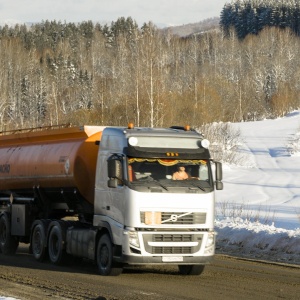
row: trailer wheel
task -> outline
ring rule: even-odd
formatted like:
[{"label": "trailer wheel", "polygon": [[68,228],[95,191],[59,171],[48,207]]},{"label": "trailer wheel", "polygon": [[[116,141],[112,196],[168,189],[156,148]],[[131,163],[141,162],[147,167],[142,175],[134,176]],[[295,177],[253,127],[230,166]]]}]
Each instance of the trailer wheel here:
[{"label": "trailer wheel", "polygon": [[106,276],[117,276],[121,274],[123,270],[122,265],[119,265],[113,262],[113,247],[112,243],[108,234],[103,234],[105,235],[102,235],[99,241],[97,248],[97,263],[99,271],[100,274]]},{"label": "trailer wheel", "polygon": [[64,259],[64,252],[63,245],[64,243],[62,230],[61,225],[57,224],[52,227],[49,235],[48,244],[48,252],[51,263],[56,264],[58,265],[62,263]]},{"label": "trailer wheel", "polygon": [[45,225],[42,221],[38,221],[36,226],[34,228],[32,233],[31,242],[31,247],[34,258],[39,261],[44,261],[46,258],[48,253],[47,250],[48,250],[46,246],[47,246],[46,231]]},{"label": "trailer wheel", "polygon": [[0,252],[1,252],[6,255],[10,255],[15,254],[16,251],[18,247],[19,243],[18,239],[15,237],[11,236],[11,231],[10,220],[9,216],[5,213],[1,215],[0,220]]},{"label": "trailer wheel", "polygon": [[199,275],[204,271],[205,265],[178,265],[180,275]]}]

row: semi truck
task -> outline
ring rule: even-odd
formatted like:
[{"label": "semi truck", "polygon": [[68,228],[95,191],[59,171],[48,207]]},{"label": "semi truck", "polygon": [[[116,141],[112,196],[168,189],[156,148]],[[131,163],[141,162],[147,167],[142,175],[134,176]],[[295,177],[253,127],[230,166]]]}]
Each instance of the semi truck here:
[{"label": "semi truck", "polygon": [[[73,257],[94,261],[101,275],[119,275],[126,265],[177,265],[179,274],[188,275],[198,275],[202,273],[206,264],[210,263],[215,253],[216,233],[214,229],[215,191],[223,189],[222,176],[222,163],[214,161],[209,152],[209,141],[200,133],[188,126],[175,126],[168,128],[156,128],[136,127],[131,123],[123,127],[95,126],[53,126],[0,132],[0,255],[14,255],[20,243],[28,244],[30,253],[39,261],[47,260],[54,264],[60,264]],[[185,180],[175,180],[173,175],[179,167],[184,167],[187,175]]]}]

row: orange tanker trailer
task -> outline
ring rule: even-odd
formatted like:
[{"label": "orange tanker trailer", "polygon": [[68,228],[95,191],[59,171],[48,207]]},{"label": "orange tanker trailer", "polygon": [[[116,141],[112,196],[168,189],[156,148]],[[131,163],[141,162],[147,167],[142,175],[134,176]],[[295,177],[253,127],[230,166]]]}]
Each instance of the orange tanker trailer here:
[{"label": "orange tanker trailer", "polygon": [[95,176],[98,149],[103,127],[93,126],[70,127],[66,126],[52,126],[41,128],[27,129],[2,132],[0,136],[0,252],[10,254],[16,251],[19,242],[30,243],[31,224],[36,224],[35,221],[42,225],[42,230],[45,235],[49,222],[44,220],[61,219],[68,216],[79,217],[84,221],[92,222],[93,211]]},{"label": "orange tanker trailer", "polygon": [[82,197],[91,204],[93,204],[94,196],[95,171],[97,159],[98,147],[97,145],[100,140],[103,127],[97,126],[84,126],[80,127],[72,127],[42,128],[18,130],[6,132],[0,136],[0,193],[5,194],[12,199],[25,198],[27,194],[32,194],[32,189],[36,189],[46,194],[58,202],[62,199],[64,192],[79,194],[77,196]]}]

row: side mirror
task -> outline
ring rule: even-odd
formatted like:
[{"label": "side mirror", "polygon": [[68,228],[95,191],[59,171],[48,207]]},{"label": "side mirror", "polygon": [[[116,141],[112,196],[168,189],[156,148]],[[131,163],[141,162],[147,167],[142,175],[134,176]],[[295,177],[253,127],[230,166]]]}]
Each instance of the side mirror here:
[{"label": "side mirror", "polygon": [[216,186],[216,190],[221,190],[223,189],[223,185],[222,181],[223,177],[222,170],[222,163],[218,162],[215,162],[216,169],[215,170]]},{"label": "side mirror", "polygon": [[222,181],[223,178],[222,173],[222,163],[218,162],[215,162],[216,170],[215,168],[215,173],[216,181]]},{"label": "side mirror", "polygon": [[122,164],[120,160],[116,159],[111,159],[107,161],[108,165],[108,176],[109,178],[108,183],[108,187],[114,188],[118,186],[118,185],[122,185],[123,178],[122,171]]},{"label": "side mirror", "polygon": [[122,164],[120,160],[111,159],[113,160],[108,160],[108,177],[111,178],[115,178],[122,179]]},{"label": "side mirror", "polygon": [[115,178],[113,179],[109,179],[108,182],[108,187],[111,188],[117,188],[118,184],[118,180]]},{"label": "side mirror", "polygon": [[223,182],[217,181],[216,182],[216,190],[223,190]]}]

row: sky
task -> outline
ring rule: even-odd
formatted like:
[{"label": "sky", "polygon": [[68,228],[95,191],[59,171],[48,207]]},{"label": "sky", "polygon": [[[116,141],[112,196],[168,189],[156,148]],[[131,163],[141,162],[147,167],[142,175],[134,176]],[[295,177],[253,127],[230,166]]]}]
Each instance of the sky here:
[{"label": "sky", "polygon": [[16,21],[21,24],[29,22],[40,22],[44,20],[54,20],[64,22],[83,22],[81,21],[106,22],[110,23],[121,17],[131,17],[141,26],[143,23],[151,21],[158,26],[164,25],[167,26],[173,26],[200,22],[206,19],[214,17],[219,17],[222,9],[226,3],[231,2],[230,0],[150,0],[71,0],[0,0],[0,24]]},{"label": "sky", "polygon": [[[217,232],[216,253],[266,261],[300,265],[300,111],[294,111],[285,117],[272,120],[267,120],[252,122],[232,123],[233,128],[240,130],[241,140],[239,149],[240,165],[231,165],[223,164],[223,177],[224,189],[216,192],[216,210],[215,227]],[[0,295],[0,300],[14,300],[16,299],[4,297]],[[289,151],[292,143],[294,151]]]}]

